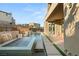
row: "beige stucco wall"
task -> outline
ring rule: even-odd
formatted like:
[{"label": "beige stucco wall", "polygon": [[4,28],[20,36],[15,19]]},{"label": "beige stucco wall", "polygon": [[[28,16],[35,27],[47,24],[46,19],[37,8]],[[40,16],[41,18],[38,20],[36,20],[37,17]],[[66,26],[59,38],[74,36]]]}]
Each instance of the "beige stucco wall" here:
[{"label": "beige stucco wall", "polygon": [[53,43],[57,44],[61,44],[65,41],[64,40],[62,29],[62,25],[55,24],[55,33],[53,33],[53,30],[50,35],[51,37],[52,42],[53,40]]},{"label": "beige stucco wall", "polygon": [[12,16],[10,15],[6,15],[6,13],[2,12],[0,12],[0,21],[3,21],[12,22]]},{"label": "beige stucco wall", "polygon": [[68,4],[64,4],[64,10],[66,8],[65,12],[66,10],[65,15],[64,28],[65,29],[64,38],[64,47],[66,51],[66,54],[71,55],[79,55],[79,4],[72,4],[72,7],[70,9]]},{"label": "beige stucco wall", "polygon": [[[54,42],[52,43],[59,44],[60,44],[64,42],[64,39],[62,29],[62,25],[56,24],[55,25],[55,31],[51,30],[53,31],[49,31],[49,24],[50,24],[52,23],[45,22],[44,31],[44,32],[51,40],[52,41]],[[52,27],[51,27],[52,29],[54,28]]]},{"label": "beige stucco wall", "polygon": [[52,12],[58,4],[59,3],[51,3],[50,7],[49,5],[48,8],[47,13],[45,17],[45,20],[49,17]]},{"label": "beige stucco wall", "polygon": [[7,31],[12,30],[12,28],[15,24],[15,20],[13,18],[11,14],[3,11],[0,11],[0,31],[5,31],[9,30]]},{"label": "beige stucco wall", "polygon": [[48,37],[49,35],[49,24],[46,20],[44,23],[44,32]]}]

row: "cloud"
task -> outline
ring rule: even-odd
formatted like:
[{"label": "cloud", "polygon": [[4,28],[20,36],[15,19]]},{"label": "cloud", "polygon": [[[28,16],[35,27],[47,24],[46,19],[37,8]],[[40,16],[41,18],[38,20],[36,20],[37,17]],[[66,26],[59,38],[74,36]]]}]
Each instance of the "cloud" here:
[{"label": "cloud", "polygon": [[40,15],[34,18],[39,19],[40,19],[40,20],[44,17]]},{"label": "cloud", "polygon": [[33,12],[32,15],[32,16],[36,17],[40,17],[41,19],[41,15],[42,17],[45,13],[46,15],[46,9],[45,8],[41,8],[41,9]]},{"label": "cloud", "polygon": [[41,11],[38,11],[34,12],[34,15],[38,15],[42,13]]},{"label": "cloud", "polygon": [[23,10],[27,12],[35,12],[30,8],[24,8]]},{"label": "cloud", "polygon": [[[35,7],[34,8],[32,7],[30,8],[30,6],[29,7],[28,6],[23,9],[25,12],[28,12],[28,13],[25,14],[27,15],[27,20],[30,20],[28,22],[37,22],[40,23],[40,24],[44,22],[43,18],[44,19],[44,16],[46,15],[46,11],[47,11],[46,7],[41,7],[38,9]],[[30,13],[29,12],[30,12]],[[29,13],[29,14],[28,13]]]},{"label": "cloud", "polygon": [[37,16],[38,14],[38,16],[44,13],[46,14],[46,7],[41,7],[38,9],[36,9],[37,6],[33,8],[33,6],[29,4],[27,4],[27,6],[22,9],[26,12],[30,12],[28,13],[32,16]]}]

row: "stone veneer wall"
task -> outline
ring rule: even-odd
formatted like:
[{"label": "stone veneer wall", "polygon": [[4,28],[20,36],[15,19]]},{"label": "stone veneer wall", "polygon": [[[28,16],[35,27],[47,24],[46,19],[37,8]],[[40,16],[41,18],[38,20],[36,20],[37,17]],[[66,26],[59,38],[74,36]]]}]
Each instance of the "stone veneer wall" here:
[{"label": "stone veneer wall", "polygon": [[64,4],[64,8],[65,12],[63,13],[65,13],[65,17],[64,26],[65,32],[64,37],[65,35],[64,39],[65,37],[64,42],[65,53],[68,55],[79,55],[79,4],[73,3],[75,4],[68,3],[70,4]]},{"label": "stone veneer wall", "polygon": [[5,32],[0,32],[0,43],[3,43],[10,40],[17,38],[17,37],[19,33],[18,31],[5,31],[7,32],[3,31]]}]

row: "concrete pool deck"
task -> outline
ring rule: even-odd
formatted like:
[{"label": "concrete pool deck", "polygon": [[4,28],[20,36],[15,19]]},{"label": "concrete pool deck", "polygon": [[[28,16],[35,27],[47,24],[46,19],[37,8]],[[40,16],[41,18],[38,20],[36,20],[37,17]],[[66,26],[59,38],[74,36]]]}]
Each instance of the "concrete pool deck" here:
[{"label": "concrete pool deck", "polygon": [[40,34],[42,35],[45,46],[46,51],[48,56],[63,56],[61,54],[53,45],[43,33]]}]

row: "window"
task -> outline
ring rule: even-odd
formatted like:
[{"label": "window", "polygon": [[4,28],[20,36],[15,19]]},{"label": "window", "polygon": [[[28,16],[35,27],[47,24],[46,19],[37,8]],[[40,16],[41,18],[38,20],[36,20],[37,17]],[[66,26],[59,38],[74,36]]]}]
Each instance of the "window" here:
[{"label": "window", "polygon": [[55,31],[55,24],[52,24],[52,31]]},{"label": "window", "polygon": [[64,11],[65,16],[64,14],[65,17],[67,13],[67,5],[65,8],[65,13]]},{"label": "window", "polygon": [[54,23],[50,23],[49,26],[49,32],[53,33],[51,32],[53,32],[54,35],[55,31],[55,24]]},{"label": "window", "polygon": [[12,22],[9,24],[12,25]]},{"label": "window", "polygon": [[7,14],[6,12],[6,16],[9,16],[8,12]]},{"label": "window", "polygon": [[52,26],[53,25],[49,24],[49,32],[52,32]]},{"label": "window", "polygon": [[52,31],[54,35],[55,33],[55,24],[53,22],[52,27]]},{"label": "window", "polygon": [[64,33],[64,24],[62,24],[61,28],[62,30],[60,31]]}]

